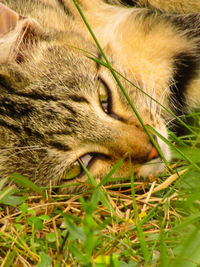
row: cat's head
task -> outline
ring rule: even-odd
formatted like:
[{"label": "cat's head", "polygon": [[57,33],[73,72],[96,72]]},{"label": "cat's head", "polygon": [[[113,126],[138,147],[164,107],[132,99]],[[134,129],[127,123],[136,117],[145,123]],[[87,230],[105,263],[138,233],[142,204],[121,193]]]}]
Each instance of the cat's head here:
[{"label": "cat's head", "polygon": [[[100,58],[97,48],[79,33],[70,28],[68,32],[45,31],[35,20],[20,16],[4,6],[0,6],[6,16],[3,18],[5,26],[0,29],[0,84],[0,176],[5,177],[14,172],[20,173],[40,185],[48,185],[51,179],[54,185],[79,181],[83,183],[87,181],[87,176],[80,165],[81,160],[96,179],[100,179],[106,175],[119,160],[123,158],[123,163],[112,177],[128,177],[130,173],[129,154],[131,156],[135,173],[139,176],[147,176],[163,170],[165,165],[159,155],[124,96],[109,70],[89,58]],[[119,77],[128,94],[143,120],[145,124],[153,127],[167,139],[167,133],[165,124],[159,113],[159,107],[146,96],[127,81]],[[154,137],[165,157],[169,160],[170,154],[167,146],[159,137]],[[126,72],[118,63],[116,57],[110,57],[113,67],[126,77]],[[5,19],[9,16],[9,20]]]}]

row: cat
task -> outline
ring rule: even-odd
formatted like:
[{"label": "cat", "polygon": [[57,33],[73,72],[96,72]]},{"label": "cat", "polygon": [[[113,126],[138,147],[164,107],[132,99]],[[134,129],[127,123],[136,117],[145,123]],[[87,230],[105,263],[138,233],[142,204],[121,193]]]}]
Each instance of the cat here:
[{"label": "cat", "polygon": [[[110,71],[99,62],[104,60],[72,1],[68,0],[0,0],[0,156],[0,178],[8,177],[13,173],[18,173],[28,178],[39,186],[48,186],[51,180],[52,185],[63,185],[62,192],[74,191],[79,192],[87,188],[87,177],[79,161],[88,168],[92,176],[98,181],[107,174],[120,159],[124,159],[113,177],[130,177],[129,155],[131,156],[134,172],[139,178],[164,171],[165,165],[160,155],[121,91]],[[80,5],[96,36],[115,70],[120,73],[119,79],[143,120],[144,124],[152,127],[167,139],[167,122],[173,117],[156,102],[151,97],[179,116],[188,112],[200,102],[199,80],[200,44],[200,15],[196,13],[186,13],[187,1],[181,1],[186,4],[179,14],[175,4],[170,1],[172,8],[162,10],[163,1],[133,1],[136,6],[130,7],[117,1],[81,0]],[[153,137],[168,162],[171,158],[169,146],[160,138],[152,133]],[[200,10],[200,4],[192,1],[194,9]],[[68,188],[68,183],[77,183],[81,184]],[[134,87],[131,83],[142,89],[145,93]],[[150,7],[140,7],[144,4]]]}]

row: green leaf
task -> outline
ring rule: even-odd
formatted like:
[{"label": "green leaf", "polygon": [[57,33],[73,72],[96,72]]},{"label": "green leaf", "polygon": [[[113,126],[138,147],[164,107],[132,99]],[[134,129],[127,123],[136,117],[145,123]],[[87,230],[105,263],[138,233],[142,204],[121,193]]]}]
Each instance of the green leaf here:
[{"label": "green leaf", "polygon": [[[88,170],[81,161],[80,163],[83,169],[87,175],[91,184],[95,187],[91,200],[92,201],[96,199],[96,197],[97,195],[104,206],[110,208],[108,209],[112,210],[112,211],[115,216],[115,211],[110,204],[110,203],[107,198],[104,192],[101,190],[100,185],[98,185],[96,181]],[[117,163],[111,171],[112,173],[113,169],[120,167],[119,166],[121,161],[118,162],[120,163]],[[97,206],[97,202],[95,200],[95,202]]]},{"label": "green leaf", "polygon": [[196,170],[200,171],[200,167],[189,157],[178,148],[174,145],[168,140],[164,137],[157,131],[154,128],[149,125],[148,124],[148,128],[154,133],[162,140],[167,144],[171,147],[170,148],[179,153],[183,158],[184,159],[188,161],[188,162],[192,164],[192,165]]},{"label": "green leaf", "polygon": [[9,197],[13,194],[17,192],[17,190],[15,186],[9,186],[5,188],[0,192],[0,203],[5,204],[7,204],[6,201],[10,202],[9,201]]},{"label": "green leaf", "polygon": [[181,155],[178,151],[174,150],[173,151],[173,146],[172,149],[173,153],[173,157],[177,158],[178,159],[183,159],[184,161],[185,157],[184,155],[186,155],[188,159],[191,159],[189,160],[196,163],[200,163],[200,149],[198,148],[192,148],[188,146],[186,147],[180,147],[179,150],[181,153]]},{"label": "green leaf", "polygon": [[16,256],[17,253],[15,249],[14,250],[13,249],[9,255],[8,260],[7,258],[6,262],[3,263],[5,264],[1,264],[5,267],[9,267],[13,266],[13,261]]},{"label": "green leaf", "polygon": [[28,179],[25,177],[19,174],[15,173],[13,174],[8,178],[12,180],[17,184],[22,187],[28,188],[33,190],[34,191],[38,193],[42,193],[42,189],[36,185]]},{"label": "green leaf", "polygon": [[27,212],[28,208],[28,204],[27,203],[23,203],[20,207],[20,209],[23,215],[24,214]]},{"label": "green leaf", "polygon": [[40,262],[35,266],[38,267],[51,267],[52,265],[52,260],[50,256],[43,252],[41,252],[40,255]]},{"label": "green leaf", "polygon": [[48,233],[46,236],[47,241],[51,243],[56,242],[56,237],[55,233]]},{"label": "green leaf", "polygon": [[131,260],[129,263],[127,263],[120,261],[119,263],[119,267],[135,267],[139,266],[137,262]]},{"label": "green leaf", "polygon": [[66,227],[70,233],[70,236],[71,238],[76,240],[77,239],[82,240],[80,241],[85,241],[86,239],[85,233],[84,232],[82,228],[77,226],[76,225],[73,221],[65,216],[64,215],[64,219],[67,227]]},{"label": "green leaf", "polygon": [[23,227],[21,224],[15,223],[13,224],[17,231],[21,231]]},{"label": "green leaf", "polygon": [[191,226],[191,230],[189,235],[185,242],[183,242],[181,251],[180,252],[178,256],[176,256],[176,259],[172,267],[182,266],[187,267],[197,267],[200,262],[200,230]]},{"label": "green leaf", "polygon": [[14,196],[10,195],[12,196],[7,196],[2,202],[3,204],[12,206],[14,207],[23,203],[27,198],[26,196],[18,197],[20,196]]},{"label": "green leaf", "polygon": [[43,229],[43,224],[42,220],[41,220],[35,216],[31,215],[33,216],[31,216],[28,218],[27,219],[28,224],[32,226],[33,225],[34,225],[34,229],[36,230],[40,230]]},{"label": "green leaf", "polygon": [[[71,245],[69,246],[70,250],[80,263],[81,263],[87,266],[88,267],[92,266],[90,265],[92,264],[87,261],[89,261],[78,248],[77,246]],[[82,264],[81,266],[83,266]]]},{"label": "green leaf", "polygon": [[101,186],[106,184],[107,182],[112,181],[112,176],[117,170],[121,165],[123,162],[122,158],[121,160],[120,160],[115,164],[111,170],[100,182],[98,186]]},{"label": "green leaf", "polygon": [[117,267],[119,266],[118,257],[120,256],[116,255],[99,255],[94,261],[95,263],[100,264],[106,264],[106,266],[112,264],[113,267]]},{"label": "green leaf", "polygon": [[167,253],[166,240],[165,233],[163,229],[164,228],[161,228],[160,235],[161,242],[160,251],[160,256],[161,262],[160,267],[166,267],[168,266],[167,261]]},{"label": "green leaf", "polygon": [[40,219],[44,221],[46,221],[50,220],[50,217],[49,216],[44,214],[44,215],[39,216],[39,220]]}]

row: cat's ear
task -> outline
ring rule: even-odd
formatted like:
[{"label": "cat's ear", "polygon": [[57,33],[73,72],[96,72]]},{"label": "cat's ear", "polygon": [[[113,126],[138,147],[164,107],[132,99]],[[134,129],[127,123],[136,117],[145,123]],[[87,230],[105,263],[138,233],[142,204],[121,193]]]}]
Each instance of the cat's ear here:
[{"label": "cat's ear", "polygon": [[27,17],[22,16],[6,6],[0,3],[0,63],[3,63],[15,61],[20,62],[24,60],[31,47],[42,36],[43,32],[39,24],[34,19]]}]

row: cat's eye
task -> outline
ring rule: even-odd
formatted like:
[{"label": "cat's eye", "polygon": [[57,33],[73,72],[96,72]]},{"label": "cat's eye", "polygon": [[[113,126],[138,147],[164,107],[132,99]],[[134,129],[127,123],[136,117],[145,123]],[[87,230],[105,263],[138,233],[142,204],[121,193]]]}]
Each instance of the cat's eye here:
[{"label": "cat's eye", "polygon": [[81,167],[79,162],[77,161],[75,162],[74,162],[70,169],[65,175],[65,176],[62,178],[67,180],[75,178],[80,175],[82,171],[82,167]]},{"label": "cat's eye", "polygon": [[100,78],[100,82],[98,90],[99,98],[101,105],[104,111],[107,113],[109,112],[109,90],[107,84],[101,79]]},{"label": "cat's eye", "polygon": [[74,162],[69,170],[62,179],[67,180],[73,179],[78,177],[79,176],[84,172],[79,161],[81,161],[84,166],[87,167],[88,167],[89,163],[90,163],[94,156],[95,155],[89,154],[85,154],[76,161]]}]

